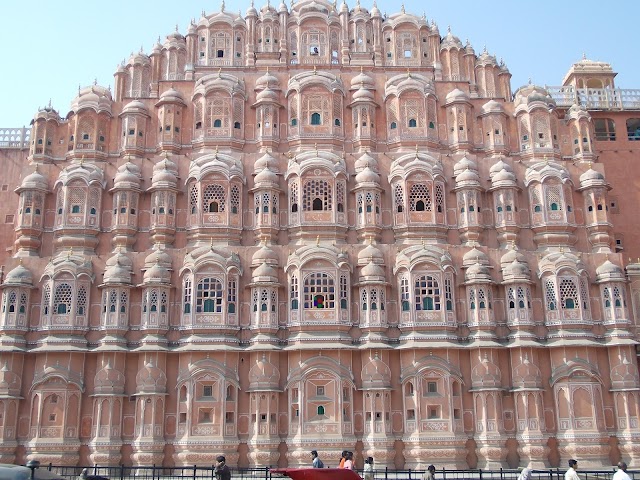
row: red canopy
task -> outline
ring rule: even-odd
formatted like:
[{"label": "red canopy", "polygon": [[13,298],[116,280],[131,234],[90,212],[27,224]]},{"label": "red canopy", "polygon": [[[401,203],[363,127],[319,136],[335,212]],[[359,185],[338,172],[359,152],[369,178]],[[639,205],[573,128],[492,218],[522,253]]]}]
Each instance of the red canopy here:
[{"label": "red canopy", "polygon": [[283,468],[279,469],[272,469],[269,471],[273,474],[279,474],[284,475],[294,480],[361,480],[359,475],[354,471],[349,469],[333,468]]}]

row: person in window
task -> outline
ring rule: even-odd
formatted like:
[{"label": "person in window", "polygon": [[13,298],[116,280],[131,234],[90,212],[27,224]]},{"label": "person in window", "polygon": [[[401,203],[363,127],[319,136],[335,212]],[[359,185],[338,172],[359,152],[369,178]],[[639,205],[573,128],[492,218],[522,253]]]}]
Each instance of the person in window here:
[{"label": "person in window", "polygon": [[223,455],[219,455],[216,459],[216,463],[214,469],[214,474],[217,480],[231,480],[231,473],[229,468],[226,464],[226,460]]}]

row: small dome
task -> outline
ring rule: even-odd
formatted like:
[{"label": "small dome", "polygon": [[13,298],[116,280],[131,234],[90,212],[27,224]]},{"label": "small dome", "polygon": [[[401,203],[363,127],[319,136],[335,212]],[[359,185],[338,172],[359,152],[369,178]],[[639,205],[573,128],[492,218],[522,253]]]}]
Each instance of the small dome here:
[{"label": "small dome", "polygon": [[368,389],[376,388],[379,389],[392,389],[392,375],[389,366],[379,358],[377,352],[371,360],[363,366],[361,375],[362,383],[362,387]]},{"label": "small dome", "polygon": [[170,255],[159,245],[155,245],[152,252],[145,258],[144,264],[147,268],[157,264],[171,269],[172,259]]},{"label": "small dome", "polygon": [[488,66],[492,65],[497,66],[498,64],[496,57],[489,54],[485,48],[482,53],[480,55],[477,60],[477,64],[479,65]]},{"label": "small dome", "polygon": [[518,261],[518,259],[514,259],[513,262],[506,265],[503,270],[503,277],[529,278],[530,272],[528,265],[525,263]]},{"label": "small dome", "polygon": [[351,90],[362,89],[375,90],[375,83],[372,77],[366,74],[362,70],[359,74],[352,78],[351,83]]},{"label": "small dome", "polygon": [[246,11],[245,17],[249,17],[257,16],[257,11],[254,6],[253,1],[252,1],[249,7]]},{"label": "small dome", "polygon": [[7,361],[3,365],[0,369],[0,395],[3,396],[16,397],[20,397],[21,385],[21,377],[9,369]]},{"label": "small dome", "polygon": [[587,171],[580,175],[580,183],[603,182],[606,180],[603,174],[597,171],[590,167]]},{"label": "small dome", "polygon": [[472,184],[479,184],[480,178],[476,171],[469,169],[467,169],[457,175],[455,180],[456,182],[456,187],[460,186]]},{"label": "small dome", "polygon": [[524,255],[518,250],[513,247],[506,252],[501,258],[500,262],[503,266],[512,262],[517,261],[521,263],[526,263]]},{"label": "small dome", "polygon": [[183,95],[178,91],[172,87],[161,94],[159,98],[159,102],[156,103],[156,107],[157,106],[161,105],[159,104],[168,103],[186,105]]},{"label": "small dome", "polygon": [[47,191],[48,187],[47,181],[45,177],[39,173],[37,169],[35,171],[27,175],[22,181],[20,187],[21,190],[30,189],[43,190]]},{"label": "small dome", "polygon": [[33,276],[31,272],[21,264],[19,264],[14,268],[6,274],[3,284],[5,286],[24,286],[29,287],[33,285]]},{"label": "small dome", "polygon": [[608,260],[596,268],[596,282],[600,282],[615,281],[622,282],[626,281],[625,275],[622,269]]},{"label": "small dome", "polygon": [[249,370],[249,390],[258,390],[279,391],[280,387],[280,373],[277,367],[267,359],[266,353],[263,353],[261,359],[256,362]]},{"label": "small dome", "polygon": [[356,175],[355,180],[357,184],[370,183],[374,183],[379,184],[380,180],[380,176],[367,165],[361,172]]},{"label": "small dome", "polygon": [[368,152],[364,152],[355,162],[354,165],[356,172],[360,172],[367,166],[371,167],[374,171],[377,170],[378,164],[377,160],[371,156]]},{"label": "small dome", "polygon": [[364,88],[359,88],[358,90],[354,92],[353,97],[352,97],[354,101],[357,100],[374,100],[374,93]]},{"label": "small dome", "polygon": [[278,161],[268,152],[267,152],[257,160],[254,165],[254,172],[258,173],[265,168],[269,167],[271,170],[278,171],[274,168],[278,165]]},{"label": "small dome", "polygon": [[497,101],[492,99],[483,105],[482,104],[481,110],[481,114],[502,113],[504,113],[504,108],[501,103],[497,102]]},{"label": "small dome", "polygon": [[441,50],[454,48],[461,49],[463,48],[463,45],[459,38],[453,35],[450,30],[449,30],[446,36],[442,40],[441,46]]},{"label": "small dome", "polygon": [[384,257],[382,252],[374,244],[370,243],[358,253],[358,260],[357,262],[359,266],[363,266],[368,264],[369,262],[373,262],[377,264],[384,264]]},{"label": "small dome", "polygon": [[490,167],[489,173],[491,178],[492,177],[497,173],[503,170],[505,170],[509,172],[513,172],[513,171],[512,167],[501,158],[500,159],[500,160]]},{"label": "small dome", "polygon": [[445,98],[445,103],[449,103],[457,101],[468,101],[469,97],[466,93],[461,90],[457,88],[455,88],[455,89],[448,93]]},{"label": "small dome", "polygon": [[96,373],[94,380],[94,394],[123,394],[125,387],[125,377],[119,370],[112,368],[110,361],[106,365]]},{"label": "small dome", "polygon": [[381,13],[377,6],[376,2],[374,1],[373,5],[370,11],[370,14],[372,18],[375,17],[380,17],[381,15]]},{"label": "small dome", "polygon": [[340,13],[348,13],[349,10],[347,5],[345,1],[343,0],[343,1],[340,7]]},{"label": "small dome", "polygon": [[260,171],[255,177],[254,182],[256,186],[260,184],[260,185],[279,186],[279,181],[277,173],[266,167]]},{"label": "small dome", "polygon": [[128,63],[130,65],[137,65],[135,64],[144,65],[149,65],[150,63],[150,57],[145,54],[144,54],[142,50],[137,53],[130,56]]},{"label": "small dome", "polygon": [[133,100],[126,105],[123,109],[121,115],[128,114],[139,114],[149,116],[149,112],[147,108],[143,102],[139,100]]},{"label": "small dome", "polygon": [[265,263],[269,265],[277,267],[279,263],[278,255],[270,248],[264,243],[252,256],[251,265],[253,267],[259,266]]},{"label": "small dome", "polygon": [[154,45],[152,48],[151,54],[150,56],[158,55],[161,54],[162,50],[162,46],[159,41],[160,39],[159,37],[158,40]]},{"label": "small dome", "polygon": [[376,277],[384,279],[385,275],[384,268],[379,265],[376,265],[371,261],[361,269],[361,277]]},{"label": "small dome", "polygon": [[280,82],[278,78],[272,74],[267,70],[264,75],[260,76],[256,81],[255,85],[255,89],[258,90],[266,89],[279,90],[280,88]]},{"label": "small dome", "polygon": [[166,157],[153,167],[152,184],[155,187],[165,186],[166,187],[177,187],[177,166]]},{"label": "small dome", "polygon": [[501,171],[492,176],[492,187],[516,186],[516,177],[513,173],[506,170],[507,169],[502,169]]},{"label": "small dome", "polygon": [[466,281],[483,280],[491,280],[491,276],[488,267],[479,263],[475,263],[468,267],[465,273],[465,277]]},{"label": "small dome", "polygon": [[555,107],[555,102],[546,89],[542,87],[530,84],[517,90],[514,97],[514,105],[517,107],[522,105],[526,105],[537,102],[540,102],[544,104],[548,107]]},{"label": "small dome", "polygon": [[119,167],[114,178],[114,189],[132,189],[136,190],[140,188],[140,183],[142,178],[140,168],[136,165],[130,162],[127,162]]},{"label": "small dome", "polygon": [[278,274],[276,270],[265,262],[263,263],[254,270],[252,274],[252,279],[254,282],[259,280],[268,281],[277,281]]},{"label": "small dome", "polygon": [[155,264],[150,268],[146,270],[143,276],[143,283],[164,284],[170,283],[170,279],[171,275],[169,271],[164,267],[158,264]]},{"label": "small dome", "polygon": [[489,260],[485,253],[475,247],[474,247],[463,255],[463,267],[466,267],[478,263],[482,265],[489,265]]},{"label": "small dome", "polygon": [[103,277],[103,284],[131,284],[132,268],[132,262],[127,256],[121,253],[117,253],[108,259],[105,265],[105,271]]},{"label": "small dome", "polygon": [[454,164],[453,171],[454,177],[465,171],[469,169],[477,171],[477,166],[475,162],[465,156]]},{"label": "small dome", "polygon": [[84,109],[91,109],[98,113],[103,112],[111,113],[112,98],[111,93],[107,88],[97,85],[91,85],[80,90],[78,96],[73,101],[71,105],[71,111],[77,114],[80,111]]},{"label": "small dome", "polygon": [[270,88],[267,88],[257,94],[256,97],[256,101],[269,101],[276,102],[280,99],[278,93]]},{"label": "small dome", "polygon": [[153,361],[150,360],[140,369],[136,376],[136,386],[137,393],[148,393],[155,392],[164,393],[166,390],[166,385],[167,381],[166,376],[161,369],[154,365]]}]

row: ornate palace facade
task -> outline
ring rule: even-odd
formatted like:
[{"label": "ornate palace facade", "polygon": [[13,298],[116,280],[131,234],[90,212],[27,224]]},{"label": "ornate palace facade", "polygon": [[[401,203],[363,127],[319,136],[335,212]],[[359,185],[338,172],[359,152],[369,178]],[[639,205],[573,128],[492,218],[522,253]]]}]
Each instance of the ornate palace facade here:
[{"label": "ornate palace facade", "polygon": [[485,51],[479,54],[424,18],[404,12],[384,17],[377,8],[337,6],[322,0],[302,0],[290,6],[249,8],[244,17],[224,10],[207,15],[117,67],[114,91],[96,84],[79,90],[66,117],[49,107],[36,112],[26,148],[6,137],[2,157],[1,213],[12,228],[3,233],[0,338],[0,460],[9,462],[33,459],[59,464],[210,465],[219,453],[238,466],[309,465],[312,447],[330,464],[344,448],[392,468],[556,465],[573,456],[592,466],[640,460],[640,384],[636,348],[640,306],[640,263],[630,262],[628,253],[640,254],[632,239],[639,231],[636,190],[623,163],[638,154],[640,103],[616,88],[610,65],[584,59],[572,66],[561,88],[523,87],[512,94],[508,68]]}]

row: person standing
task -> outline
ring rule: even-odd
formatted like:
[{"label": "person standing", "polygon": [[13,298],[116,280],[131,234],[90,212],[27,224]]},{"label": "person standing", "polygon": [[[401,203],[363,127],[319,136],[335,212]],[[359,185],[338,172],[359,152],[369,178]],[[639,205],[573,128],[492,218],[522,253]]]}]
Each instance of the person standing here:
[{"label": "person standing", "polygon": [[324,468],[324,465],[321,459],[319,458],[317,450],[313,450],[311,451],[312,459],[312,467],[315,468]]},{"label": "person standing", "polygon": [[429,465],[422,478],[424,480],[435,480],[435,470],[436,470],[434,465]]},{"label": "person standing", "polygon": [[347,452],[343,468],[346,469],[352,470],[354,469],[353,462],[353,456],[352,452]]},{"label": "person standing", "polygon": [[223,455],[219,455],[216,459],[216,463],[214,469],[214,474],[217,480],[231,480],[231,473],[229,468],[226,464],[226,460]]},{"label": "person standing", "polygon": [[345,460],[346,462],[346,457],[348,452],[345,449],[343,452],[342,450],[340,462],[338,468],[344,468]]},{"label": "person standing", "polygon": [[524,468],[521,472],[519,476],[518,475],[518,480],[531,480],[532,473],[532,469],[528,468]]},{"label": "person standing", "polygon": [[626,473],[627,468],[627,464],[625,462],[621,461],[616,465],[618,466],[618,470],[616,472],[613,476],[613,480],[631,480],[630,476]]},{"label": "person standing", "polygon": [[373,464],[374,463],[373,458],[369,456],[365,461],[363,473],[364,475],[364,480],[372,480],[374,479],[374,475]]},{"label": "person standing", "polygon": [[580,478],[577,473],[578,466],[578,462],[574,459],[570,459],[568,462],[569,468],[565,474],[565,480],[580,480]]}]

